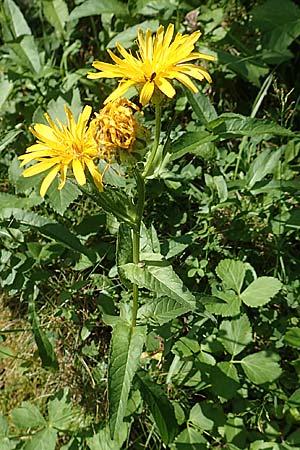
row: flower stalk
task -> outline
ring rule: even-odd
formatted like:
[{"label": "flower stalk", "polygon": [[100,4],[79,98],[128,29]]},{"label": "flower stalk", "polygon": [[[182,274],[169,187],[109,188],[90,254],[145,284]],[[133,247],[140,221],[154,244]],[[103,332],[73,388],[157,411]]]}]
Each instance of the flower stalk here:
[{"label": "flower stalk", "polygon": [[142,176],[144,178],[146,178],[151,171],[154,162],[158,147],[160,138],[161,128],[161,121],[162,109],[161,104],[156,103],[158,104],[155,104],[155,135],[152,148],[148,159],[145,166]]},{"label": "flower stalk", "polygon": [[[136,216],[136,227],[132,228],[133,256],[133,263],[137,265],[140,261],[140,233],[145,201],[145,185],[144,180],[139,171],[135,169],[134,175],[136,180],[137,188]],[[138,307],[138,298],[139,296],[138,285],[134,283],[133,286],[133,294],[132,313],[131,324],[132,328],[136,326],[136,322]]]}]

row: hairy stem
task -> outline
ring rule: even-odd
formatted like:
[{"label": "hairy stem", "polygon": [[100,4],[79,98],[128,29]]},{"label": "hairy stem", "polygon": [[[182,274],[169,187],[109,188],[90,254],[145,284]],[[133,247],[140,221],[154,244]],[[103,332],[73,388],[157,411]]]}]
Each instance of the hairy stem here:
[{"label": "hairy stem", "polygon": [[[137,186],[137,195],[136,210],[137,216],[136,223],[136,227],[132,229],[133,235],[132,234],[133,241],[133,263],[138,264],[140,260],[140,232],[144,208],[145,196],[145,187],[144,180],[137,170],[134,175],[136,180]],[[136,326],[136,320],[138,308],[138,299],[139,293],[137,284],[133,284],[133,296],[132,313],[132,317],[131,324],[132,328]]]},{"label": "hairy stem", "polygon": [[144,169],[142,176],[144,178],[146,178],[148,174],[152,167],[153,162],[155,158],[157,150],[159,143],[161,128],[161,117],[162,109],[161,104],[156,104],[155,107],[155,136],[153,144],[150,155]]}]

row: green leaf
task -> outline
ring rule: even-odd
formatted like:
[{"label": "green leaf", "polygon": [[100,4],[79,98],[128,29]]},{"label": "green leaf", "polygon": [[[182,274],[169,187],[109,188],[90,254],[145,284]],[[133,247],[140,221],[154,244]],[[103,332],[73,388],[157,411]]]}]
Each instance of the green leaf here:
[{"label": "green leaf", "polygon": [[246,448],[246,442],[247,436],[244,424],[243,418],[241,417],[235,416],[232,414],[228,414],[227,420],[224,428],[226,441],[227,443],[231,442],[235,444],[238,448],[242,449]]},{"label": "green leaf", "polygon": [[90,450],[120,450],[127,437],[130,424],[123,422],[121,426],[120,431],[118,436],[116,440],[111,440],[110,436],[109,427],[107,426],[99,431],[98,433],[93,435],[91,438],[87,438],[87,442]]},{"label": "green leaf", "polygon": [[221,203],[226,201],[228,197],[228,192],[227,185],[225,179],[222,175],[218,175],[213,177],[213,182],[218,194],[219,199]]},{"label": "green leaf", "polygon": [[174,443],[170,444],[170,450],[206,450],[208,445],[208,441],[204,438],[202,433],[189,426],[185,429],[178,435]]},{"label": "green leaf", "polygon": [[24,446],[24,450],[55,450],[56,445],[57,441],[57,431],[51,428],[47,428],[35,434],[31,440],[27,442]]},{"label": "green leaf", "polygon": [[19,64],[25,67],[31,71],[37,74],[40,72],[41,68],[40,55],[35,41],[33,36],[28,35],[21,38],[19,38],[18,42],[11,42],[7,44],[15,54]]},{"label": "green leaf", "polygon": [[190,304],[183,304],[182,301],[178,301],[166,296],[162,296],[151,300],[148,299],[146,303],[139,308],[138,312],[138,316],[142,321],[146,321],[147,323],[152,320],[156,322],[160,325],[162,325],[192,310]]},{"label": "green leaf", "polygon": [[194,94],[189,89],[185,88],[185,92],[187,96],[188,100],[192,107],[198,119],[205,125],[209,122],[215,120],[218,116],[216,111],[209,99],[208,96],[199,91],[198,93]]},{"label": "green leaf", "polygon": [[239,314],[240,312],[241,301],[237,295],[231,291],[225,292],[227,293],[221,292],[215,293],[216,296],[205,296],[202,298],[202,302],[205,306],[208,311],[213,314],[221,315],[224,317],[233,317]]},{"label": "green leaf", "polygon": [[218,49],[217,52],[218,64],[226,67],[226,71],[232,71],[242,76],[243,78],[252,83],[259,88],[261,84],[260,78],[265,77],[269,74],[270,70],[267,65],[263,60],[256,57],[245,57],[245,53],[242,52],[240,55],[234,55],[228,51]]},{"label": "green leaf", "polygon": [[118,230],[117,246],[116,257],[118,272],[120,278],[125,287],[131,286],[131,283],[128,282],[122,271],[121,266],[128,263],[132,263],[133,254],[132,239],[132,231],[130,226],[124,223],[121,223]]},{"label": "green leaf", "polygon": [[275,151],[272,149],[267,149],[260,153],[257,157],[251,164],[246,176],[246,184],[249,190],[258,182],[262,180],[267,175],[273,173],[280,161],[281,156],[283,152],[281,148]]},{"label": "green leaf", "polygon": [[33,195],[25,197],[18,197],[14,195],[3,192],[0,192],[0,209],[5,208],[10,208],[12,204],[13,206],[14,204],[14,208],[22,208],[29,209],[34,206],[39,205],[42,201],[41,197]]},{"label": "green leaf", "polygon": [[251,342],[252,338],[252,331],[250,323],[248,318],[245,313],[238,318],[233,319],[230,321],[227,320],[222,322],[219,329],[219,339],[227,351],[233,356],[237,355],[245,348],[247,344]]},{"label": "green leaf", "polygon": [[35,341],[37,345],[40,358],[41,358],[43,367],[58,370],[59,366],[57,358],[52,346],[48,338],[41,328],[38,317],[35,310],[35,302],[33,296],[31,296],[28,301],[28,305],[29,319],[31,324],[34,337]]},{"label": "green leaf", "polygon": [[243,116],[239,114],[225,113],[220,115],[217,119],[209,123],[209,129],[213,131],[213,133],[219,135],[220,138],[225,138],[245,136],[253,137],[256,136],[260,136],[264,138],[270,135],[274,135],[291,137],[295,136],[293,132],[275,123],[270,121]]},{"label": "green leaf", "polygon": [[71,203],[77,199],[81,192],[77,185],[74,183],[67,181],[63,189],[58,190],[59,182],[57,177],[51,184],[47,192],[47,199],[53,209],[61,215],[63,215],[66,210]]},{"label": "green leaf", "polygon": [[280,0],[268,0],[263,3],[252,10],[253,22],[254,27],[260,28],[263,32],[262,36],[263,40],[263,43],[266,47],[279,52],[286,50],[289,45],[300,35],[300,10],[293,1],[289,0],[282,1]]},{"label": "green leaf", "polygon": [[[189,310],[193,310],[195,307],[195,298],[192,294],[183,284],[181,280],[173,270],[170,265],[161,259],[158,259],[160,255],[152,254],[144,254],[144,257],[148,257],[148,260],[143,260],[139,265],[131,263],[121,266],[124,276],[140,287],[148,289],[160,296],[165,296],[174,300]],[[156,260],[151,258],[158,258]]]},{"label": "green leaf", "polygon": [[[22,130],[18,129],[14,129],[7,131],[2,137],[1,135],[0,144],[0,151],[4,150],[10,143],[14,141],[17,136],[21,133],[22,133]],[[17,162],[17,163],[19,167],[19,162],[17,158],[15,158],[14,161]]]},{"label": "green leaf", "polygon": [[69,14],[67,5],[64,0],[44,0],[42,1],[44,16],[48,21],[54,28],[56,30],[62,35],[64,35],[65,24],[68,20]]},{"label": "green leaf", "polygon": [[300,348],[300,328],[298,327],[291,327],[293,328],[289,328],[284,337],[284,341],[286,344],[296,348]]},{"label": "green leaf", "polygon": [[233,363],[226,361],[221,361],[211,368],[211,377],[212,391],[217,395],[226,399],[230,399],[234,397],[237,391],[240,387],[238,374],[235,366]]},{"label": "green leaf", "polygon": [[11,412],[11,416],[14,424],[17,428],[23,429],[43,427],[46,425],[46,421],[40,412],[35,406],[28,402],[22,402],[21,407],[13,409]]},{"label": "green leaf", "polygon": [[95,202],[107,212],[113,214],[116,218],[122,222],[128,223],[131,227],[135,227],[136,221],[136,214],[135,207],[132,201],[128,195],[123,190],[119,189],[106,185],[104,191],[95,195],[90,195],[85,189],[81,188],[81,190],[92,197]]},{"label": "green leaf", "polygon": [[20,36],[27,35],[31,35],[32,33],[21,11],[17,5],[11,0],[4,0],[3,4],[4,8],[5,18],[9,24],[10,29],[13,33],[13,38],[16,38]]},{"label": "green leaf", "polygon": [[49,425],[54,428],[60,430],[68,430],[73,422],[78,416],[78,412],[73,408],[71,403],[69,390],[66,388],[60,390],[51,401],[47,405],[49,417]]},{"label": "green leaf", "polygon": [[278,293],[281,288],[281,282],[277,279],[273,277],[267,277],[263,276],[265,277],[260,277],[253,281],[242,293],[240,297],[245,304],[252,307],[258,307],[263,305],[267,303]]},{"label": "green leaf", "polygon": [[244,371],[249,380],[256,384],[262,384],[267,382],[271,382],[277,379],[281,375],[282,371],[278,362],[280,358],[277,354],[265,351],[260,351],[260,352],[253,354],[247,356],[241,360],[241,363]]},{"label": "green leaf", "polygon": [[292,395],[288,398],[287,402],[289,407],[292,408],[300,408],[300,388],[297,388]]},{"label": "green leaf", "polygon": [[188,153],[194,154],[207,160],[210,155],[207,151],[207,147],[202,145],[207,143],[212,142],[218,139],[218,137],[207,131],[203,130],[201,131],[191,132],[187,132],[174,141],[171,146],[171,160],[175,160],[183,156]]},{"label": "green leaf", "polygon": [[162,439],[165,444],[172,442],[177,433],[178,424],[176,420],[173,406],[163,391],[161,387],[152,381],[147,373],[143,371],[138,371],[136,375],[138,380],[142,396],[144,400],[149,408],[159,431]]},{"label": "green leaf", "polygon": [[227,259],[223,259],[218,265],[216,269],[217,274],[224,284],[227,289],[233,289],[238,295],[241,291],[244,280],[246,270],[244,262]]},{"label": "green leaf", "polygon": [[16,208],[4,208],[2,211],[0,208],[0,220],[6,220],[13,219],[21,223],[38,229],[38,231],[46,236],[64,244],[66,247],[84,254],[88,256],[92,261],[96,259],[95,254],[90,250],[81,244],[80,240],[62,225],[48,218],[31,212],[27,212],[22,209]]},{"label": "green leaf", "polygon": [[1,412],[0,415],[0,439],[7,436],[8,434],[9,429],[8,424]]},{"label": "green leaf", "polygon": [[0,412],[0,446],[1,450],[12,450],[16,448],[17,442],[8,438],[9,433],[9,429],[8,424],[3,415]]},{"label": "green leaf", "polygon": [[128,48],[132,46],[137,37],[138,31],[140,28],[145,32],[149,28],[153,33],[158,29],[159,25],[159,21],[155,19],[156,20],[147,20],[136,25],[131,26],[127,28],[123,31],[117,34],[114,38],[110,40],[106,47],[110,49],[116,47],[117,43],[121,44],[124,48]]},{"label": "green leaf", "polygon": [[127,9],[125,5],[120,2],[116,0],[101,0],[101,3],[97,0],[86,0],[78,6],[74,8],[70,14],[69,21],[79,19],[85,17],[96,15],[100,15],[105,13],[118,15],[121,16],[127,14]]},{"label": "green leaf", "polygon": [[13,88],[13,84],[11,81],[4,78],[0,80],[0,109],[4,106],[9,95]]},{"label": "green leaf", "polygon": [[130,325],[124,322],[118,322],[113,330],[111,345],[109,369],[108,372],[108,389],[109,411],[109,424],[112,439],[116,439],[118,435],[126,411],[127,403],[132,381],[138,367],[140,357],[145,340],[146,334],[146,327],[136,327],[132,329]]},{"label": "green leaf", "polygon": [[9,357],[14,357],[15,355],[13,351],[9,347],[0,345],[0,359],[3,359]]},{"label": "green leaf", "polygon": [[193,406],[190,412],[189,422],[190,422],[197,427],[203,430],[207,430],[209,431],[216,427],[223,426],[225,422],[225,417],[222,409],[220,405],[208,402],[203,401],[198,403]]}]

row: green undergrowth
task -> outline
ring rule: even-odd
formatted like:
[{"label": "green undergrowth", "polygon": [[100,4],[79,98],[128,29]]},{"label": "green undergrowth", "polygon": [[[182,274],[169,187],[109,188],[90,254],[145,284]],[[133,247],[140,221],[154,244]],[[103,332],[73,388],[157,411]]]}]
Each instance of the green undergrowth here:
[{"label": "green undergrowth", "polygon": [[[0,450],[69,450],[172,449],[287,450],[300,448],[300,372],[299,185],[299,64],[300,6],[291,0],[233,1],[182,1],[4,0],[0,6],[0,247]],[[133,49],[138,28],[156,30],[160,24],[174,23],[177,32],[189,33],[199,28],[203,33],[196,49],[216,56],[216,62],[205,64],[214,82],[200,84],[196,95],[175,83],[177,96],[163,104],[160,156],[155,171],[146,183],[146,199],[140,239],[140,262],[131,260],[132,199],[137,189],[134,172],[121,177],[122,167],[115,163],[106,168],[104,193],[110,200],[109,206],[99,207],[90,191],[82,192],[70,177],[61,192],[55,179],[44,200],[38,193],[44,174],[23,178],[18,158],[33,141],[28,127],[43,120],[44,111],[64,121],[64,103],[78,116],[83,104],[91,104],[95,112],[116,86],[116,80],[87,80],[94,59],[109,62],[107,48],[117,53],[116,42]],[[130,329],[132,282],[140,291],[136,326]],[[154,106],[144,109],[143,126],[150,130],[154,128]],[[124,217],[113,215],[116,204]],[[127,96],[138,102],[134,89]]]}]

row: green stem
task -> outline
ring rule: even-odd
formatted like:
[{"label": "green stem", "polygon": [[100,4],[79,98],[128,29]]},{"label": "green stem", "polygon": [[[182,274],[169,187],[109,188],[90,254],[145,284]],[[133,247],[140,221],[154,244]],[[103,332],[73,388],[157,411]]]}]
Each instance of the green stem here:
[{"label": "green stem", "polygon": [[161,128],[161,119],[162,109],[161,104],[155,104],[155,136],[151,152],[149,157],[146,163],[142,176],[144,178],[146,178],[150,171],[152,167],[153,162],[155,158],[157,150],[159,143]]},{"label": "green stem", "polygon": [[[133,261],[134,265],[139,263],[140,245],[140,232],[134,229],[133,230]],[[139,293],[137,284],[133,284],[133,297],[132,312],[132,316],[131,325],[133,329],[136,325],[136,321],[138,308],[138,299]]]},{"label": "green stem", "polygon": [[[133,263],[138,264],[140,260],[140,232],[144,208],[145,198],[145,185],[144,180],[141,175],[137,170],[134,174],[136,180],[137,186],[137,193],[136,214],[137,212],[136,227],[132,228],[133,236]],[[137,284],[133,284],[133,296],[132,313],[132,317],[131,324],[132,328],[136,326],[136,321],[138,309],[138,299],[139,293]]]}]

